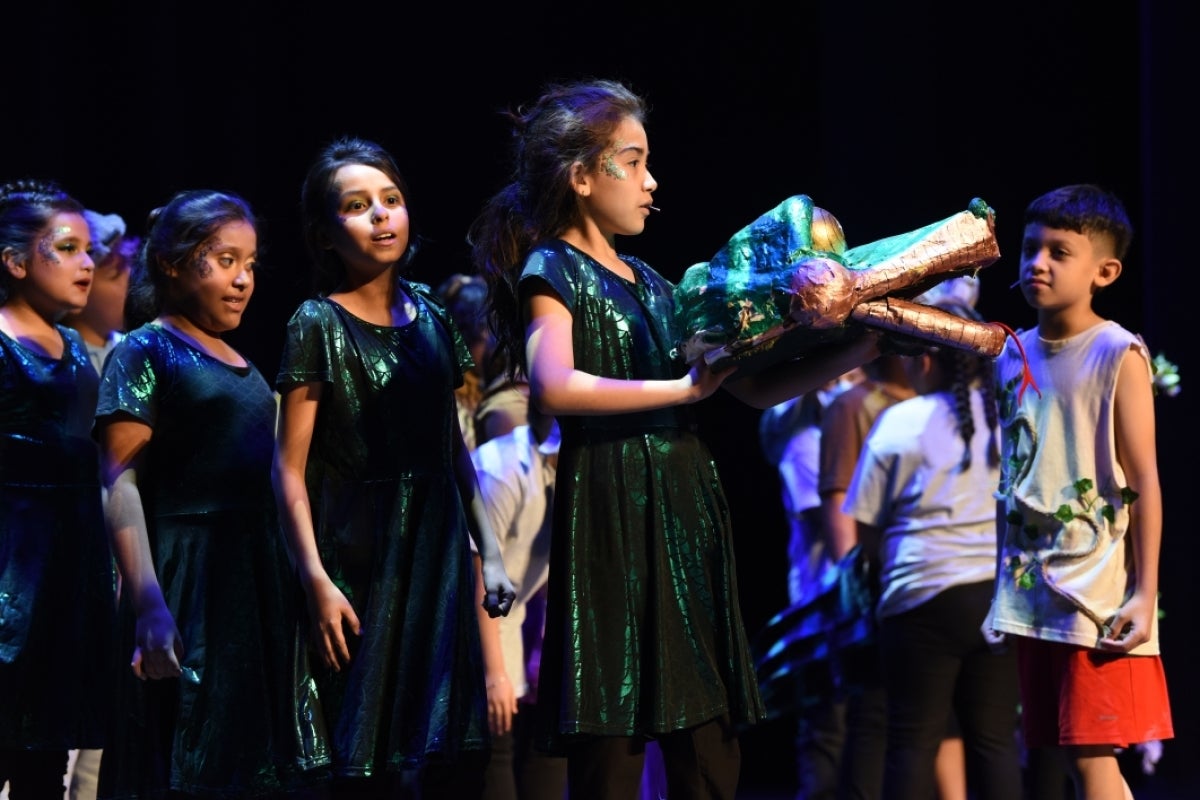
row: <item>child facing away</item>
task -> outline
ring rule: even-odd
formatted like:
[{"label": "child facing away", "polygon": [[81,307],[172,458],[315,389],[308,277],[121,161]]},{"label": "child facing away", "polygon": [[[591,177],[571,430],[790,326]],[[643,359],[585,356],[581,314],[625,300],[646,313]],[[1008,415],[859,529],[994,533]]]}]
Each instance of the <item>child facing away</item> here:
[{"label": "child facing away", "polygon": [[[695,432],[687,406],[713,394],[731,375],[677,359],[673,285],[644,262],[618,251],[616,238],[642,233],[658,185],[649,171],[645,102],[621,83],[601,80],[551,86],[537,101],[510,116],[516,135],[512,182],[490,200],[470,229],[476,267],[489,282],[494,327],[509,369],[528,375],[532,402],[559,421],[562,438],[554,499],[546,630],[538,690],[539,741],[568,758],[568,791],[572,800],[636,797],[649,737],[661,748],[671,798],[734,797],[740,766],[737,727],[761,720],[764,713],[738,603],[729,509],[710,451]],[[878,354],[878,338],[868,335],[813,357],[724,383],[734,395],[762,409],[817,386]]]},{"label": "child facing away", "polygon": [[226,192],[190,189],[150,214],[129,297],[131,331],[115,346],[105,366],[96,418],[109,497],[107,515],[122,582],[120,652],[122,668],[115,689],[119,710],[101,762],[98,795],[103,798],[159,798],[173,792],[202,797],[258,796],[300,788],[323,778],[328,755],[321,719],[313,713],[312,679],[294,659],[302,650],[297,589],[279,527],[270,478],[276,408],[274,394],[260,372],[224,338],[238,327],[254,292],[259,247],[255,214],[242,198]]},{"label": "child facing away", "polygon": [[472,362],[463,338],[431,287],[402,277],[416,250],[406,185],[392,156],[376,143],[348,136],[324,146],[310,168],[302,188],[302,214],[306,243],[316,271],[316,297],[304,301],[290,319],[277,385],[282,398],[275,466],[275,486],[284,527],[308,602],[311,643],[322,663],[317,680],[331,735],[336,789],[340,796],[374,796],[407,789],[416,775],[422,797],[466,798],[479,793],[488,740],[484,672],[475,607],[474,570],[468,532],[481,555],[486,608],[493,615],[506,614],[515,596],[484,506],[458,419],[454,392]]},{"label": "child facing away", "polygon": [[1157,471],[1151,361],[1143,339],[1095,313],[1092,296],[1118,279],[1133,234],[1121,200],[1093,184],[1060,187],[1034,200],[1026,209],[1019,281],[1025,299],[1037,312],[1038,326],[1009,342],[996,364],[1001,414],[1002,459],[998,498],[999,547],[995,595],[984,630],[1014,639],[1019,663],[1023,731],[1026,746],[1060,750],[1079,798],[1102,800],[1131,797],[1118,766],[1115,749],[1174,735],[1158,639],[1157,604],[1162,502]]},{"label": "child facing away", "polygon": [[23,180],[0,185],[0,788],[7,780],[12,797],[62,797],[69,749],[102,747],[108,721],[114,601],[111,556],[104,526],[98,450],[91,434],[99,382],[79,333],[57,322],[64,314],[85,308],[94,279],[91,238],[83,206],[51,181]]},{"label": "child facing away", "polygon": [[[1007,800],[1021,796],[1020,767],[1016,736],[1018,696],[1016,661],[1011,651],[995,652],[979,630],[994,591],[996,559],[994,492],[999,475],[998,417],[992,359],[974,352],[943,346],[900,358],[915,396],[885,408],[870,428],[847,491],[846,510],[857,520],[858,542],[879,561],[880,597],[877,606],[880,671],[887,701],[886,736],[882,797],[888,800],[924,799],[949,793],[934,790],[949,716],[957,720],[965,753],[961,797]],[[931,299],[930,305],[974,321],[981,321],[972,304],[949,295]]]}]

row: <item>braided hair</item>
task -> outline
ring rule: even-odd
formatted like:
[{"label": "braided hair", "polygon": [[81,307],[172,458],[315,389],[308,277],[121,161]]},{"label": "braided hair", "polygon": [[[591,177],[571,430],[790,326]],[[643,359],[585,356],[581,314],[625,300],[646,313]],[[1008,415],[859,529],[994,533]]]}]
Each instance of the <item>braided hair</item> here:
[{"label": "braided hair", "polygon": [[[991,359],[971,351],[948,347],[931,348],[929,352],[947,378],[943,389],[951,394],[956,421],[956,429],[964,443],[964,452],[958,468],[964,472],[970,468],[972,459],[971,442],[975,433],[975,425],[971,402],[972,391],[977,388],[983,400],[986,421],[991,432],[987,452],[988,466],[998,466],[1000,458],[998,436],[999,411],[994,367]],[[954,300],[945,300],[931,304],[953,314],[976,321],[983,321],[981,316],[970,306]]]}]

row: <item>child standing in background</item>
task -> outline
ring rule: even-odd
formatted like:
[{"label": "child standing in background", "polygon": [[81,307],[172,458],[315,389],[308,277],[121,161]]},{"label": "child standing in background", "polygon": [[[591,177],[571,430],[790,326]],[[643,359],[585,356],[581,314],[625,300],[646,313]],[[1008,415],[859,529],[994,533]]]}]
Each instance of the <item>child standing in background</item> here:
[{"label": "child standing in background", "polygon": [[474,468],[458,422],[454,391],[473,362],[461,335],[431,288],[401,277],[417,249],[409,217],[409,194],[392,156],[374,142],[345,137],[325,147],[310,168],[302,189],[303,228],[316,271],[317,297],[305,301],[290,320],[277,384],[282,397],[274,479],[283,523],[308,602],[311,642],[324,667],[317,678],[330,731],[338,797],[370,797],[407,790],[402,780],[419,772],[421,796],[464,800],[479,794],[488,739],[484,674],[475,604],[475,581],[468,531],[481,555],[486,608],[493,615],[506,614],[514,596],[478,488]]},{"label": "child standing in background", "polygon": [[[858,368],[823,386],[764,411],[759,420],[759,441],[763,454],[776,470],[781,488],[782,507],[789,534],[787,549],[788,561],[787,590],[789,605],[813,604],[837,583],[837,563],[830,555],[826,538],[822,532],[818,481],[822,417],[832,400],[865,377]],[[845,731],[845,702],[835,692],[830,660],[827,656],[792,665],[789,675],[803,674],[803,697],[787,692],[788,708],[772,709],[768,699],[768,710],[788,714],[795,722],[796,800],[832,800],[837,790]]]},{"label": "child standing in background", "polygon": [[[81,310],[68,313],[62,320],[63,324],[79,332],[98,376],[102,373],[106,358],[125,333],[124,309],[133,259],[140,244],[138,237],[126,236],[126,223],[118,214],[103,214],[87,209],[83,212],[91,234],[95,268],[93,281],[86,306]],[[92,800],[96,797],[101,753],[98,749],[74,750],[69,770],[68,800]]]},{"label": "child standing in background", "polygon": [[95,274],[88,302],[84,309],[66,315],[62,323],[77,330],[83,338],[93,364],[98,374],[102,373],[104,361],[126,330],[124,310],[132,264],[140,245],[139,237],[126,235],[126,224],[120,216],[115,214],[102,214],[89,210],[84,210],[93,238],[93,259],[96,265]]},{"label": "child standing in background", "polygon": [[1003,448],[1002,473],[997,495],[1000,544],[994,601],[985,628],[1011,637],[1017,645],[1025,745],[1059,749],[1081,799],[1117,800],[1131,796],[1118,765],[1115,749],[1174,735],[1158,639],[1157,604],[1162,505],[1157,468],[1151,362],[1143,339],[1095,313],[1092,296],[1117,280],[1133,233],[1123,204],[1109,192],[1092,185],[1063,186],[1034,200],[1027,208],[1020,261],[1020,285],[1026,301],[1037,311],[1038,327],[1020,334],[1017,347],[1010,341],[997,361]]},{"label": "child standing in background", "polygon": [[[846,510],[857,520],[858,542],[879,561],[880,593],[877,610],[882,679],[887,699],[886,751],[882,787],[884,800],[923,800],[935,796],[937,763],[951,715],[958,721],[965,750],[965,780],[970,798],[1008,800],[1021,796],[1020,765],[1016,736],[1018,706],[1015,656],[1009,651],[994,652],[980,630],[990,602],[995,576],[995,489],[1000,471],[995,383],[991,358],[942,345],[901,359],[911,386],[918,394],[882,410],[866,439],[847,493]],[[970,304],[947,295],[928,304],[973,321],[982,321]]]},{"label": "child standing in background", "polygon": [[[543,754],[531,747],[537,672],[531,675],[525,643],[526,604],[545,584],[548,572],[552,502],[560,436],[555,420],[528,406],[527,423],[478,446],[472,454],[480,486],[494,530],[500,538],[505,565],[517,592],[511,613],[502,619],[491,618],[478,608],[483,646],[493,747],[483,800],[506,800],[563,799],[566,783],[566,761]],[[540,649],[540,635],[534,643]]]},{"label": "child standing in background", "polygon": [[91,434],[99,382],[79,333],[56,322],[65,314],[85,308],[94,278],[91,238],[83,206],[51,182],[19,181],[0,186],[0,788],[8,781],[12,797],[62,800],[69,749],[102,747],[108,721],[114,603],[111,555],[104,527],[98,451]]},{"label": "child standing in background", "polygon": [[122,668],[117,685],[118,714],[101,763],[98,795],[103,798],[160,798],[171,792],[200,797],[257,796],[299,788],[321,777],[328,755],[310,677],[303,670],[296,588],[279,528],[270,479],[276,402],[269,386],[257,369],[223,337],[238,326],[254,292],[258,250],[255,215],[241,198],[224,192],[198,190],[179,193],[150,216],[129,299],[131,319],[151,320],[128,333],[108,356],[95,418],[108,490],[107,516],[121,577],[122,664],[132,655],[132,670]]},{"label": "child standing in background", "polygon": [[[915,395],[904,369],[903,356],[888,353],[863,366],[864,379],[832,400],[822,418],[819,451],[818,490],[820,498],[820,530],[825,539],[826,553],[840,563],[859,544],[857,522],[844,508],[846,495],[866,439],[877,417],[886,409]],[[879,797],[882,790],[887,728],[887,699],[879,666],[878,642],[875,637],[839,651],[834,662],[834,673],[842,703],[842,739],[836,797],[841,800]],[[864,550],[863,556],[873,562],[875,554]]]}]

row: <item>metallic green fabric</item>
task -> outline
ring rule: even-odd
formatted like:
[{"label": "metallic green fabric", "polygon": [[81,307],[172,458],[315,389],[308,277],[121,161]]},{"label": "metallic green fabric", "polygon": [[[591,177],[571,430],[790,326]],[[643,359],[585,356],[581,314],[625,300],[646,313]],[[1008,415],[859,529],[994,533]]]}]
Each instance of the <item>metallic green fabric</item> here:
[{"label": "metallic green fabric", "polygon": [[317,679],[333,740],[335,771],[343,776],[368,776],[486,746],[486,696],[475,606],[475,585],[465,513],[457,487],[452,463],[456,408],[453,392],[472,362],[462,338],[426,285],[403,283],[418,304],[417,320],[402,327],[382,327],[359,320],[329,299],[306,300],[290,320],[278,385],[282,393],[297,383],[318,382],[324,385],[306,476],[319,550],[327,570],[352,604],[364,628],[362,637],[349,636],[353,661],[340,672],[321,671]]},{"label": "metallic green fabric", "polygon": [[[538,691],[543,743],[556,749],[576,735],[651,735],[691,727],[728,713],[735,724],[754,724],[764,715],[739,608],[729,511],[711,454],[692,430],[685,406],[641,413],[560,417],[562,439],[557,476],[546,632]],[[671,284],[638,259],[624,256],[638,279],[631,284],[564,242],[551,242],[531,253],[519,284],[523,294],[548,283],[572,312],[574,358],[577,369],[601,376],[628,379],[669,379],[681,376],[686,368],[670,349],[677,340]]]},{"label": "metallic green fabric", "polygon": [[97,747],[102,743],[110,700],[113,615],[113,570],[102,514],[97,449],[90,436],[97,392],[97,378],[78,333],[60,326],[66,349],[61,359],[46,358],[0,332],[0,748],[46,748]]},{"label": "metallic green fabric", "polygon": [[130,415],[152,426],[153,432],[138,479],[156,573],[186,650],[180,679],[139,681],[127,667],[134,647],[134,616],[127,597],[122,597],[117,726],[103,752],[99,792],[103,798],[162,797],[167,789],[210,797],[251,796],[293,787],[319,775],[304,772],[328,764],[329,756],[312,677],[306,671],[299,620],[299,588],[290,568],[276,513],[270,476],[276,403],[269,385],[253,366],[237,369],[218,361],[153,322],[130,333],[112,352],[101,383],[98,425],[115,414]]}]

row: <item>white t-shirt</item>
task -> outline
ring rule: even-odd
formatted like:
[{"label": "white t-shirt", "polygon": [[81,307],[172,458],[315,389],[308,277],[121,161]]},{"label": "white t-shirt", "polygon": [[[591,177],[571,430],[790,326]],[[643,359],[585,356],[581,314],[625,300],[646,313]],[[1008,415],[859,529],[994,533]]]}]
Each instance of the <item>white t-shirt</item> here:
[{"label": "white t-shirt", "polygon": [[526,615],[526,603],[547,580],[549,568],[551,509],[555,470],[547,457],[558,452],[560,440],[557,424],[545,442],[538,446],[530,426],[524,425],[480,445],[471,453],[482,497],[492,528],[498,538],[506,572],[513,584],[516,596],[508,615],[499,619],[500,641],[507,673],[518,698],[528,693],[521,628]]},{"label": "white t-shirt", "polygon": [[[1107,320],[1067,340],[1040,339],[1037,328],[1019,334],[1037,390],[1029,386],[1021,393],[1022,359],[1010,341],[996,361],[1000,395],[1004,470],[997,495],[1012,520],[1004,534],[999,574],[989,624],[998,631],[1092,648],[1105,634],[1105,624],[1128,598],[1134,585],[1135,568],[1129,536],[1130,506],[1121,498],[1127,479],[1117,457],[1115,429],[1115,394],[1118,373],[1125,358],[1137,352],[1150,370],[1150,357],[1142,338]],[[1159,654],[1157,618],[1154,614],[1150,640],[1130,651],[1135,655]],[[1090,488],[1081,489],[1080,481],[1090,482]]]},{"label": "white t-shirt", "polygon": [[876,420],[866,440],[847,494],[844,510],[859,521],[882,529],[880,559],[881,597],[876,611],[881,618],[910,610],[952,586],[993,581],[996,569],[995,491],[1000,469],[987,464],[987,448],[993,432],[987,426],[981,392],[970,393],[975,432],[971,442],[971,466],[965,471],[960,470],[965,445],[958,431],[951,393],[939,392],[910,398],[885,409]]}]

